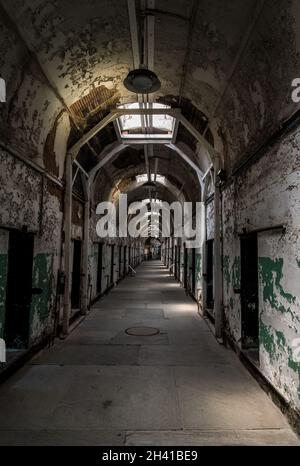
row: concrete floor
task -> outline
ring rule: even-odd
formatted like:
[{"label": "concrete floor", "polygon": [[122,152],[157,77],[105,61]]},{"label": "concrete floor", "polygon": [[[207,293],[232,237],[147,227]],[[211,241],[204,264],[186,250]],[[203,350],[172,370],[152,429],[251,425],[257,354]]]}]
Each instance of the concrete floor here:
[{"label": "concrete floor", "polygon": [[[169,277],[166,268],[159,262],[147,262],[138,267],[136,277],[127,277],[107,296],[93,307],[93,311],[73,332],[66,341],[58,341],[52,349],[42,351],[14,376],[0,387],[0,445],[244,445],[300,445],[299,441],[280,412],[239,361],[234,353],[218,344],[203,320],[198,316],[196,306],[174,279]],[[159,335],[142,337],[129,336],[123,331],[132,326],[151,326],[160,329]]]}]

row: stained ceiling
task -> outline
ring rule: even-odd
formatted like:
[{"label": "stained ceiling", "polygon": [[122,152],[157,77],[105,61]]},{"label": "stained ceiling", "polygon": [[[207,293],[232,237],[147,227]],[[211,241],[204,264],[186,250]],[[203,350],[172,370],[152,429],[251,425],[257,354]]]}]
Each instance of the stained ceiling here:
[{"label": "stained ceiling", "polygon": [[[180,108],[186,117],[224,157],[226,170],[230,171],[255,149],[297,109],[290,97],[290,85],[300,68],[300,5],[298,0],[232,0],[228,1],[218,0],[136,0],[137,44],[132,43],[132,26],[126,0],[9,0],[1,0],[0,69],[8,84],[8,109],[2,110],[0,131],[15,144],[17,151],[21,144],[32,157],[53,157],[53,151],[45,152],[46,143],[62,112],[68,112],[70,123],[68,145],[71,145],[120,103],[136,101],[136,97],[125,89],[123,81],[128,72],[134,68],[134,47],[138,45],[142,57],[146,39],[144,23],[148,16],[154,17],[154,34],[151,40],[153,48],[153,67],[163,85],[152,99]],[[196,183],[195,172],[175,154],[156,146],[153,153],[158,160],[158,172],[174,179],[182,188],[187,198],[197,197],[193,187]],[[146,171],[143,156],[139,147],[121,154],[107,166],[97,181],[101,193],[101,176],[106,173],[106,182],[119,183]],[[95,165],[105,147],[118,139],[114,127],[110,125],[84,146],[79,155],[80,162],[87,171]],[[183,144],[203,172],[209,167],[203,151],[195,139],[180,124],[176,142]]]}]

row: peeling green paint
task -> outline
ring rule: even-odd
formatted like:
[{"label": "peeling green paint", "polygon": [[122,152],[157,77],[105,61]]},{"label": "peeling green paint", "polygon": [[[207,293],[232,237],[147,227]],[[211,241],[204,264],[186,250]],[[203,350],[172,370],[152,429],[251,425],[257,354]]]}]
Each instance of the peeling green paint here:
[{"label": "peeling green paint", "polygon": [[201,283],[202,277],[202,272],[201,274],[202,268],[201,260],[202,258],[200,253],[196,253],[195,258],[195,269],[196,283]]},{"label": "peeling green paint", "polygon": [[53,256],[52,254],[39,254],[34,257],[33,266],[33,287],[39,288],[43,289],[42,294],[33,296],[31,306],[31,325],[34,318],[38,315],[39,320],[44,320],[48,317],[49,313],[49,307],[51,299],[52,289],[52,278]]},{"label": "peeling green paint", "polygon": [[298,397],[300,400],[300,362],[295,361],[292,356],[292,352],[289,348],[289,354],[288,365],[292,370],[298,374],[299,379],[299,383],[297,391]]},{"label": "peeling green paint", "polygon": [[233,288],[239,288],[240,286],[241,271],[240,264],[240,257],[235,255],[232,266],[230,268],[230,256],[226,255],[223,258],[223,267],[224,281],[225,279],[227,293],[229,292],[230,286],[231,284]]},{"label": "peeling green paint", "polygon": [[271,359],[274,359],[276,350],[276,346],[274,341],[274,337],[272,333],[271,328],[267,326],[261,321],[260,320],[259,332],[259,336],[260,342],[268,353]]},{"label": "peeling green paint", "polygon": [[4,330],[5,311],[6,297],[6,290],[7,274],[7,270],[8,258],[7,254],[0,254],[0,337],[3,338]]},{"label": "peeling green paint", "polygon": [[[273,331],[271,326],[267,326],[260,320],[260,342],[263,346],[269,355],[271,361],[278,359],[281,352],[281,357],[284,357],[284,353],[288,355],[288,367],[298,374],[299,378],[299,385],[297,391],[298,396],[300,400],[300,362],[295,361],[292,350],[287,344],[286,339],[282,331]],[[285,386],[286,393],[290,393],[289,387]],[[282,368],[279,366],[279,372],[282,373]],[[275,334],[276,336],[276,342],[275,339]]]},{"label": "peeling green paint", "polygon": [[299,373],[300,375],[300,363],[293,360],[292,356],[290,354],[288,362],[288,366],[294,371]]},{"label": "peeling green paint", "polygon": [[296,297],[289,293],[285,292],[281,284],[281,281],[283,277],[283,260],[284,259],[280,258],[273,260],[267,257],[259,257],[258,263],[259,267],[259,273],[261,281],[263,288],[263,301],[269,303],[272,308],[283,313],[289,313],[294,319],[300,320],[294,314],[289,306],[285,307],[282,303],[279,302],[278,297],[285,299],[289,304],[295,303]]},{"label": "peeling green paint", "polygon": [[229,289],[231,281],[230,268],[229,270],[230,264],[230,260],[229,256],[225,255],[223,258],[223,269],[224,279],[226,284],[227,294],[229,291]]},{"label": "peeling green paint", "polygon": [[286,346],[286,342],[284,334],[280,331],[276,331],[277,341],[278,346],[279,346],[283,349],[285,350]]},{"label": "peeling green paint", "polygon": [[234,259],[233,265],[232,268],[232,284],[233,288],[240,288],[241,274],[241,270],[240,257],[238,256],[237,255]]}]

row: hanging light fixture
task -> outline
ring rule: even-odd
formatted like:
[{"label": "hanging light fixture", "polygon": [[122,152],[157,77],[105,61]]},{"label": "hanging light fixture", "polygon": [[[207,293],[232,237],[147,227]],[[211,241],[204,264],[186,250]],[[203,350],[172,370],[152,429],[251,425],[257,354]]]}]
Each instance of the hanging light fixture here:
[{"label": "hanging light fixture", "polygon": [[157,76],[154,72],[149,70],[145,68],[141,68],[130,71],[124,81],[124,86],[130,91],[139,94],[147,94],[155,92],[159,90],[161,86],[161,83]]}]

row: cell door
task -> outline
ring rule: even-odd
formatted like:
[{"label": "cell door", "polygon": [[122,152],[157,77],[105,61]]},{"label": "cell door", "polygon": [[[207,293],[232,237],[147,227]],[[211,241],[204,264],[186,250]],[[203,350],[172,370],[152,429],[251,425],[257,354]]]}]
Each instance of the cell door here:
[{"label": "cell door", "polygon": [[184,288],[187,288],[188,276],[188,255],[186,246],[184,244]]},{"label": "cell door", "polygon": [[71,305],[72,309],[80,309],[81,283],[81,247],[82,245],[80,240],[73,240],[73,260],[72,277],[71,300]]},{"label": "cell door", "polygon": [[30,310],[32,295],[32,279],[33,257],[34,238],[33,234],[16,231],[11,231],[9,235],[8,268],[7,283],[6,306],[4,333],[4,338],[6,342],[7,348],[16,349],[23,349],[28,347],[30,323]]},{"label": "cell door", "polygon": [[213,284],[213,240],[208,240],[206,243],[206,272],[205,276],[206,280],[206,307],[209,309],[213,309],[214,305]]},{"label": "cell door", "polygon": [[115,247],[113,244],[111,247],[111,265],[110,278],[110,282],[112,286],[114,283],[114,265],[115,267],[114,258]]},{"label": "cell door", "polygon": [[124,246],[124,254],[123,258],[124,256],[123,263],[123,273],[124,277],[126,275],[127,259],[127,246]]},{"label": "cell door", "polygon": [[178,246],[178,256],[177,261],[178,259],[177,272],[177,279],[180,280],[181,274],[181,246]]},{"label": "cell door", "polygon": [[119,265],[118,278],[121,279],[122,275],[122,246],[119,246]]},{"label": "cell door", "polygon": [[98,255],[97,274],[97,293],[101,293],[102,289],[102,270],[103,252],[103,245],[102,243],[98,243]]},{"label": "cell door", "polygon": [[196,289],[195,291],[196,285],[196,252],[195,248],[192,248],[192,255],[191,274],[191,291],[194,296],[196,296]]},{"label": "cell door", "polygon": [[242,328],[242,344],[243,348],[257,348],[259,343],[259,330],[258,307],[258,263],[257,240],[257,234],[255,234],[240,237],[241,255],[241,306]]},{"label": "cell door", "polygon": [[175,266],[174,273],[176,280],[178,277],[178,247],[179,246],[175,245]]}]

